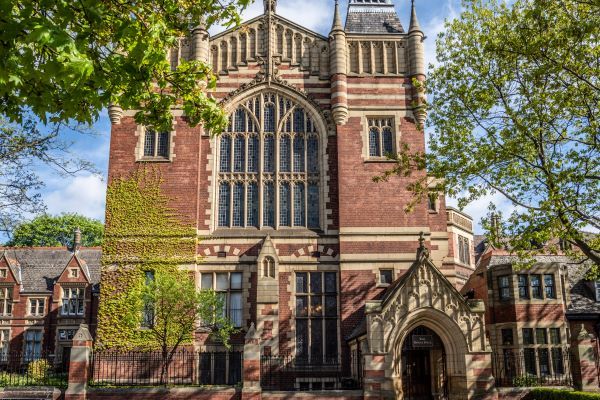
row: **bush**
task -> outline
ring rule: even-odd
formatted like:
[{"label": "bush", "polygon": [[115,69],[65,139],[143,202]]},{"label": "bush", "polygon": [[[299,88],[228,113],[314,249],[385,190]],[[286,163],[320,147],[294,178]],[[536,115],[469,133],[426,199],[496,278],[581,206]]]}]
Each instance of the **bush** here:
[{"label": "bush", "polygon": [[536,388],[531,390],[530,395],[530,400],[600,400],[600,393],[576,392],[572,391],[564,390],[541,388]]},{"label": "bush", "polygon": [[41,382],[45,381],[48,377],[51,366],[47,360],[43,359],[39,359],[29,363],[27,371],[29,378],[34,380],[37,382]]},{"label": "bush", "polygon": [[513,386],[518,387],[534,387],[538,385],[538,380],[537,376],[526,374],[528,375],[524,375],[513,378]]}]

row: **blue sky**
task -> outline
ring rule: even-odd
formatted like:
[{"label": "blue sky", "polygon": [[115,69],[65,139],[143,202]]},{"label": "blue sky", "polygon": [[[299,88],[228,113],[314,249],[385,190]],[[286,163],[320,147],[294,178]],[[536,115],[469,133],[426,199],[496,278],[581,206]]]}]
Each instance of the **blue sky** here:
[{"label": "blue sky", "polygon": [[[105,111],[93,128],[97,134],[75,137],[72,150],[79,156],[95,163],[101,174],[97,175],[85,173],[72,177],[62,177],[44,168],[39,168],[38,173],[46,184],[43,190],[43,198],[46,204],[48,213],[55,214],[66,212],[76,212],[99,220],[104,220],[104,210],[110,136],[110,123]],[[334,0],[279,0],[277,12],[281,15],[319,33],[327,35],[331,26],[334,4]],[[461,12],[460,0],[416,0],[417,12],[423,29],[428,38],[426,42],[426,55],[428,63],[435,63],[435,38],[443,29],[444,19],[455,18]],[[498,195],[479,200],[464,210],[473,216],[477,224],[484,213],[489,202],[493,201],[506,210],[511,206]],[[403,24],[407,29],[410,16],[410,0],[394,0],[396,8]],[[262,1],[260,0],[249,7],[244,16],[247,19],[259,15],[263,9]],[[347,0],[341,0],[342,13],[345,15]],[[219,31],[220,27],[212,27],[211,34]],[[456,203],[450,200],[451,205]]]}]

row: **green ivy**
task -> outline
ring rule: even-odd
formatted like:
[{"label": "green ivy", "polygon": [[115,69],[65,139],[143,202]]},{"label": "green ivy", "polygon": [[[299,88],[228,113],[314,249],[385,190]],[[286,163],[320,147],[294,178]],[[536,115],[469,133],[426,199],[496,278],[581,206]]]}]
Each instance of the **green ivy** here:
[{"label": "green ivy", "polygon": [[565,390],[542,388],[536,388],[531,391],[529,396],[530,400],[600,400],[600,393],[577,392],[573,391]]},{"label": "green ivy", "polygon": [[102,256],[101,297],[98,319],[97,348],[108,348],[116,350],[145,349],[152,349],[156,347],[149,332],[139,328],[130,314],[137,311],[130,303],[130,294],[141,289],[145,282],[145,271],[153,271],[158,274],[181,274],[182,278],[187,275],[179,269],[179,265],[196,263],[197,234],[194,227],[184,222],[184,218],[169,206],[170,199],[161,192],[161,183],[160,174],[153,168],[140,168],[129,176],[114,178],[107,188],[106,223]]}]

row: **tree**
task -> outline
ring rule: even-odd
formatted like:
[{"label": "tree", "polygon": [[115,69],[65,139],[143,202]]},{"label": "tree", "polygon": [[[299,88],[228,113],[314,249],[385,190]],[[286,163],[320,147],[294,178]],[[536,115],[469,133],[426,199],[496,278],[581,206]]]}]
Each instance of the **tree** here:
[{"label": "tree", "polygon": [[65,246],[70,248],[73,244],[74,230],[80,228],[82,235],[82,246],[98,246],[102,244],[103,233],[104,229],[102,222],[76,214],[63,214],[58,216],[54,216],[43,214],[28,222],[24,222],[20,224],[15,228],[11,240],[6,244],[9,246]]},{"label": "tree", "polygon": [[97,119],[100,112],[112,103],[117,103],[126,109],[141,110],[137,116],[138,121],[161,128],[171,128],[171,107],[182,106],[192,126],[204,121],[206,128],[218,128],[226,124],[226,117],[214,99],[208,98],[202,89],[214,87],[216,80],[208,65],[198,61],[184,61],[173,70],[166,56],[168,49],[174,47],[179,38],[188,35],[190,27],[203,24],[208,27],[217,21],[232,25],[240,22],[239,12],[249,4],[250,0],[179,0],[103,1],[99,0],[61,1],[6,0],[0,3],[0,112],[10,120],[20,122],[26,113],[31,112],[42,121],[91,123]]},{"label": "tree", "polygon": [[[579,257],[600,264],[600,236],[584,234],[585,229],[600,229],[600,81],[598,72],[600,68],[600,7],[592,0],[517,0],[513,3],[497,0],[471,0],[465,2],[465,10],[458,19],[446,23],[446,30],[437,40],[438,66],[432,68],[426,88],[432,94],[430,151],[427,155],[402,152],[397,157],[397,166],[379,179],[396,174],[409,174],[412,168],[428,170],[430,176],[441,179],[439,185],[428,189],[425,179],[412,188],[420,198],[432,190],[459,197],[461,207],[474,200],[492,193],[501,193],[517,207],[503,223],[502,231],[509,239],[510,247],[524,259],[537,253],[540,245],[558,237],[578,248]],[[498,243],[500,238],[491,230],[489,238]]]},{"label": "tree", "polygon": [[228,347],[230,335],[236,331],[230,321],[223,313],[224,308],[223,299],[211,290],[197,290],[193,281],[185,273],[180,271],[157,274],[147,271],[146,276],[146,284],[138,291],[132,291],[130,299],[133,312],[128,314],[129,322],[136,326],[141,326],[148,329],[151,338],[155,345],[159,347],[162,355],[161,384],[167,383],[167,375],[168,367],[181,344],[192,341],[194,332],[199,328],[207,329]]},{"label": "tree", "polygon": [[44,211],[44,207],[39,191],[44,186],[35,170],[43,168],[49,169],[63,175],[73,175],[83,171],[97,172],[92,164],[69,153],[69,144],[62,139],[60,133],[72,130],[82,133],[89,133],[87,129],[77,126],[71,127],[61,123],[48,125],[44,127],[40,126],[29,117],[20,125],[11,123],[0,117],[0,231],[8,235],[21,220],[28,214],[38,214]]}]

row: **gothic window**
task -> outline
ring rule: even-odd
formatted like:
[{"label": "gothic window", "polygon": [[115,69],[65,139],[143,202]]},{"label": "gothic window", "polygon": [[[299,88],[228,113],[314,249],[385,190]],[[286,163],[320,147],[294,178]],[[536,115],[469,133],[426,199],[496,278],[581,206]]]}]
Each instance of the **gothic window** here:
[{"label": "gothic window", "polygon": [[386,157],[386,156],[394,153],[394,142],[393,119],[389,118],[370,118],[368,121],[369,129],[368,127],[369,136],[368,134],[369,146],[369,157]]},{"label": "gothic window", "polygon": [[170,132],[158,132],[153,129],[147,128],[145,132],[144,139],[144,158],[156,158],[169,159]]},{"label": "gothic window", "polygon": [[215,273],[211,272],[201,273],[201,290],[214,290],[218,297],[222,299],[223,307],[222,314],[229,319],[233,326],[238,328],[242,326],[243,322],[242,282],[243,274],[240,272],[222,272]]},{"label": "gothic window", "polygon": [[217,168],[219,182],[217,188],[217,226],[223,228],[272,227],[319,228],[321,224],[320,215],[320,162],[319,135],[312,116],[302,107],[282,95],[271,93],[261,93],[239,105],[230,117],[228,128],[220,137],[217,147],[219,151]]},{"label": "gothic window", "polygon": [[275,263],[272,257],[266,257],[263,261],[263,277],[270,278],[275,278]]}]

